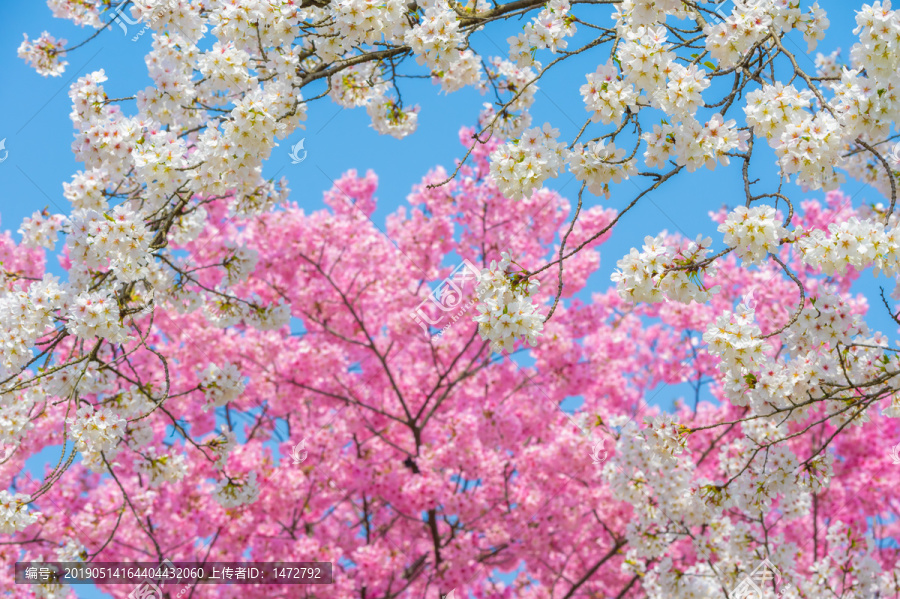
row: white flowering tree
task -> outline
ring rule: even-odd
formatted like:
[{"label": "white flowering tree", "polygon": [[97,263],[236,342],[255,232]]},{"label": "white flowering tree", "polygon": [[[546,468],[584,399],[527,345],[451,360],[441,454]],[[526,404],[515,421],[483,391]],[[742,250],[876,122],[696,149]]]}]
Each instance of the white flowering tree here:
[{"label": "white flowering tree", "polygon": [[[849,61],[819,54],[809,70],[790,48],[802,40],[812,53],[830,25],[824,9],[804,0],[736,0],[730,4],[687,0],[517,0],[507,2],[436,0],[48,0],[54,14],[97,31],[72,45],[47,33],[23,42],[18,54],[44,76],[62,75],[67,57],[123,21],[151,28],[153,41],[145,60],[153,84],[127,98],[108,98],[102,69],[80,78],[70,87],[76,158],[85,165],[64,188],[71,215],[33,214],[20,228],[28,246],[52,248],[63,232],[68,280],[3,271],[10,282],[0,299],[0,377],[4,442],[21,443],[40,397],[61,398],[66,428],[87,468],[116,477],[111,462],[124,443],[138,449],[153,437],[140,421],[156,411],[219,466],[236,444],[232,433],[195,443],[169,407],[190,391],[202,391],[205,411],[227,410],[246,388],[239,368],[227,360],[203,367],[189,391],[173,391],[169,357],[159,349],[176,331],[153,327],[154,310],[163,305],[181,315],[200,311],[211,326],[272,333],[289,323],[295,301],[274,282],[251,279],[278,261],[247,246],[253,238],[229,222],[258,223],[287,198],[287,184],[263,179],[262,166],[275,146],[303,124],[310,101],[365,108],[377,132],[402,138],[415,132],[419,109],[404,89],[405,78],[426,76],[447,93],[471,86],[490,94],[456,171],[429,180],[426,194],[485,179],[504,207],[544,198],[543,183],[567,169],[581,184],[576,205],[551,254],[525,260],[501,247],[483,247],[477,323],[480,336],[494,352],[514,352],[519,339],[535,346],[560,340],[553,320],[568,317],[566,281],[583,278],[588,252],[650,192],[703,168],[740,164],[744,196],[727,199],[736,209],[716,215],[721,238],[689,241],[655,232],[617,263],[615,313],[677,322],[692,353],[698,389],[705,376],[717,378],[722,412],[659,417],[641,428],[621,414],[602,425],[615,439],[620,465],[607,464],[603,478],[636,516],[610,532],[612,553],[570,580],[566,591],[538,596],[571,597],[614,555],[626,578],[613,594],[658,597],[724,597],[751,554],[786,570],[800,560],[811,574],[784,596],[896,596],[898,575],[890,559],[873,566],[875,552],[832,518],[827,531],[829,546],[847,548],[841,563],[825,563],[819,551],[801,558],[790,534],[770,543],[765,515],[775,502],[786,519],[805,517],[834,473],[835,446],[851,426],[900,415],[900,359],[883,334],[869,330],[848,285],[865,270],[900,278],[900,241],[895,210],[900,152],[893,142],[900,109],[900,16],[887,1],[859,5]],[[575,138],[562,139],[552,123],[533,124],[530,112],[543,75],[576,58],[592,62],[591,72],[572,74],[572,90],[580,90],[588,116]],[[836,205],[814,214],[783,191],[788,179],[808,189],[833,191],[849,177],[868,183],[885,196],[877,206]],[[298,317],[321,326],[323,332],[371,349],[400,397],[387,363],[346,294],[340,294],[351,314],[330,325],[318,300]],[[2,491],[2,532],[23,531],[38,520],[25,506],[50,491],[74,459],[74,453],[30,496]],[[213,493],[224,510],[252,504],[261,497],[257,474],[223,475]],[[181,481],[188,466],[179,458],[147,450],[138,471],[150,486]],[[479,55],[469,42],[516,19],[526,20],[503,56]],[[146,383],[127,367],[136,353],[153,357],[158,384]],[[444,562],[438,516],[426,510],[436,569]],[[759,179],[761,145],[775,151],[779,176]],[[632,196],[611,198],[610,183],[633,179],[640,190]],[[613,199],[619,212],[609,219],[593,208],[600,198]],[[214,252],[205,249],[216,226],[230,239]],[[114,388],[116,409],[77,398],[99,398]],[[323,260],[302,256],[337,289]],[[402,578],[413,581],[424,561],[404,565]],[[422,431],[404,404],[419,451]],[[130,500],[122,504],[155,542]],[[406,468],[421,474],[411,453]]]}]

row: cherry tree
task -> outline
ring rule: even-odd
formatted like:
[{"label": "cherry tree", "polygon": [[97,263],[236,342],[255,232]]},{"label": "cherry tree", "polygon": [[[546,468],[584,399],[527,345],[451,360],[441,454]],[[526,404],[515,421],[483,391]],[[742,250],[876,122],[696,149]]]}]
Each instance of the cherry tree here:
[{"label": "cherry tree", "polygon": [[[128,98],[108,98],[102,69],[80,78],[70,87],[76,158],[86,165],[64,186],[71,214],[36,213],[21,224],[22,243],[2,237],[0,416],[7,490],[0,492],[1,552],[12,561],[237,561],[331,561],[337,576],[329,587],[194,587],[192,596],[476,597],[734,597],[751,589],[760,597],[897,597],[895,467],[884,453],[898,438],[900,351],[864,321],[872,300],[900,323],[890,295],[870,299],[853,293],[850,285],[864,271],[900,276],[895,186],[900,154],[893,141],[900,56],[900,17],[887,2],[859,6],[850,61],[818,54],[814,73],[805,71],[785,42],[801,35],[811,53],[830,25],[823,9],[794,0],[736,1],[725,16],[717,3],[676,0],[517,0],[505,3],[250,0],[235,2],[49,0],[54,14],[97,31],[72,46],[48,33],[23,42],[18,53],[45,77],[63,74],[67,56],[123,20],[151,28],[154,46],[145,61],[154,84]],[[453,170],[434,169],[381,229],[374,221],[376,176],[347,172],[324,197],[329,208],[308,215],[290,202],[287,181],[264,180],[261,166],[278,142],[303,125],[308,103],[329,98],[343,107],[366,107],[376,131],[402,138],[415,131],[419,107],[403,104],[403,80],[423,74],[449,93],[470,85],[492,95],[473,129],[461,130],[462,156]],[[599,247],[647,194],[699,169],[726,166],[740,164],[744,194],[712,217],[718,236],[687,239],[656,230],[620,261],[610,289],[586,302],[573,298],[599,266]],[[594,65],[577,84],[589,116],[575,138],[564,141],[552,123],[533,124],[530,112],[542,75],[577,57]],[[472,47],[480,31],[530,17],[504,57],[481,55]],[[667,414],[652,406],[654,388],[688,382],[695,394]],[[869,183],[884,195],[884,204],[856,205],[837,189],[848,176]],[[62,449],[40,481],[22,469],[26,458],[50,446]],[[582,184],[573,203],[543,185],[566,168]],[[763,142],[775,153],[780,177],[756,179]],[[825,203],[787,196],[784,181],[828,192]],[[46,251],[58,247],[65,280],[46,271]],[[614,197],[609,183],[635,181],[633,197]],[[70,588],[30,586],[39,597],[66,596]],[[771,575],[761,589],[749,575],[762,561]],[[573,395],[584,399],[573,415],[559,407]],[[7,571],[0,584],[22,593]],[[578,29],[590,39],[569,49]],[[117,597],[131,589],[108,585]]]}]

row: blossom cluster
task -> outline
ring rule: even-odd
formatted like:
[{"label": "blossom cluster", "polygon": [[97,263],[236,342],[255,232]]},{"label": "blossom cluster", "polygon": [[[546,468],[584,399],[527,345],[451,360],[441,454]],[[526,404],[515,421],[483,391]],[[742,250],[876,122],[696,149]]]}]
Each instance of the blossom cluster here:
[{"label": "blossom cluster", "polygon": [[722,115],[715,114],[703,125],[692,119],[673,125],[667,124],[657,125],[641,136],[648,146],[643,156],[649,166],[661,167],[674,156],[676,163],[681,166],[686,166],[689,172],[693,172],[702,167],[712,170],[719,164],[726,166],[730,163],[729,153],[735,151],[743,151],[747,149],[749,132],[738,130],[734,118],[724,122]]},{"label": "blossom cluster", "polygon": [[82,405],[77,411],[76,415],[66,419],[75,442],[75,449],[82,453],[85,461],[91,465],[92,469],[99,471],[103,469],[103,459],[101,454],[105,454],[109,459],[117,450],[117,445],[124,435],[126,421],[110,409],[103,407],[99,408],[89,405]]},{"label": "blossom cluster", "polygon": [[566,49],[568,44],[565,38],[573,36],[578,31],[569,13],[571,7],[568,0],[550,0],[533,20],[524,26],[522,32],[507,39],[510,46],[510,60],[514,61],[519,67],[541,66],[534,60],[534,52],[539,49],[550,49],[554,52]]},{"label": "blossom cluster", "polygon": [[627,83],[623,81],[616,66],[609,61],[605,64],[598,66],[597,72],[587,74],[587,83],[581,86],[580,90],[587,110],[592,113],[592,121],[607,124],[613,123],[619,124],[626,110],[635,107],[637,103],[637,94],[632,83]]},{"label": "blossom cluster", "polygon": [[139,462],[138,470],[147,480],[147,484],[153,487],[167,482],[174,483],[183,479],[187,473],[187,463],[184,455],[179,453],[156,455],[155,448],[149,447],[143,461]]},{"label": "blossom cluster", "polygon": [[367,111],[372,120],[372,127],[381,134],[388,134],[400,140],[416,131],[418,124],[418,107],[405,108],[395,99],[384,96],[378,96],[369,101],[367,105]]},{"label": "blossom cluster", "polygon": [[259,497],[260,490],[256,472],[254,471],[249,473],[245,480],[237,480],[228,478],[218,481],[215,489],[213,495],[217,502],[225,509],[230,509],[254,503]]},{"label": "blossom cluster", "polygon": [[741,303],[734,312],[720,315],[715,322],[710,324],[703,336],[703,340],[707,343],[710,352],[720,358],[719,368],[722,372],[744,374],[757,368],[764,362],[764,345],[761,332],[754,318],[755,311],[747,304]]},{"label": "blossom cluster", "polygon": [[56,313],[70,297],[55,275],[45,275],[42,280],[32,285],[25,291],[20,288],[0,295],[0,330],[4,334],[0,345],[0,376],[6,377],[11,376],[31,360],[33,353],[32,347],[37,340],[53,322]]},{"label": "blossom cluster", "polygon": [[221,407],[239,397],[245,388],[245,384],[236,365],[226,362],[219,366],[211,363],[201,374],[201,386],[210,406]]},{"label": "blossom cluster", "polygon": [[758,264],[766,257],[767,253],[774,251],[779,245],[786,232],[783,226],[778,222],[775,208],[770,206],[756,206],[749,209],[743,206],[739,206],[729,213],[725,221],[718,226],[718,231],[723,233],[723,239],[726,244],[735,248],[735,253],[743,260],[749,264]]},{"label": "blossom cluster", "polygon": [[900,275],[900,231],[897,227],[898,221],[897,216],[891,216],[887,231],[884,223],[870,218],[864,219],[853,217],[839,223],[829,223],[827,231],[817,228],[805,233],[799,233],[798,244],[805,262],[820,269],[827,274],[843,272],[848,266],[861,270],[873,267],[876,273],[882,271],[891,276]]},{"label": "blossom cluster", "polygon": [[492,350],[496,352],[512,352],[517,339],[522,338],[531,345],[535,345],[543,327],[543,318],[533,301],[533,297],[538,290],[539,284],[537,280],[524,278],[514,272],[508,272],[513,260],[508,252],[503,252],[501,262],[492,261],[490,267],[482,271],[476,292],[480,301],[476,307],[479,313],[474,319],[479,325],[478,329],[482,339],[490,341]]},{"label": "blossom cluster", "polygon": [[107,339],[114,343],[123,342],[129,337],[129,331],[121,322],[119,306],[114,296],[109,291],[104,292],[82,292],[75,296],[68,308],[68,315],[67,329],[80,338],[89,340],[97,337]]},{"label": "blossom cluster", "polygon": [[228,247],[231,251],[229,256],[223,261],[223,265],[226,275],[226,283],[229,287],[247,279],[255,269],[259,259],[259,255],[257,251],[251,248],[243,247]]},{"label": "blossom cluster", "polygon": [[456,14],[444,0],[437,0],[426,7],[418,23],[406,32],[405,40],[417,55],[417,60],[421,63],[426,63],[432,71],[441,71],[449,69],[460,57],[458,49],[462,41],[462,35],[459,29],[459,20]]},{"label": "blossom cluster", "polygon": [[92,210],[74,212],[68,231],[66,245],[72,260],[83,266],[86,277],[88,270],[98,270],[108,267],[122,282],[130,282],[149,277],[151,269],[149,251],[152,239],[143,219],[143,215],[120,205],[115,207],[110,213],[102,213]]},{"label": "blossom cluster", "polygon": [[524,131],[520,139],[508,142],[498,147],[491,155],[491,173],[502,193],[511,198],[528,198],[548,177],[557,177],[568,153],[563,143],[556,141],[560,132],[546,124],[540,129],[534,128]]},{"label": "blossom cluster", "polygon": [[26,495],[18,493],[12,494],[5,490],[0,490],[0,533],[4,534],[8,534],[22,530],[38,521],[40,513],[28,510],[27,505],[31,498]]},{"label": "blossom cluster", "polygon": [[637,167],[632,157],[626,156],[627,148],[617,148],[614,142],[607,144],[601,140],[584,145],[576,144],[568,155],[567,162],[572,173],[577,179],[586,183],[589,191],[596,196],[610,197],[609,182],[619,183],[637,173]]},{"label": "blossom cluster", "polygon": [[50,215],[35,211],[31,217],[26,217],[23,221],[19,231],[23,238],[23,243],[30,247],[42,247],[53,250],[59,233],[63,229],[64,217],[61,215]]},{"label": "blossom cluster", "polygon": [[642,251],[632,248],[629,254],[617,262],[617,269],[611,278],[616,285],[619,296],[625,301],[657,303],[667,299],[681,303],[704,302],[719,290],[718,286],[707,288],[703,280],[703,276],[711,278],[716,275],[716,267],[704,263],[711,251],[712,239],[699,237],[684,248],[673,244],[664,233],[654,237],[646,236]]},{"label": "blossom cluster", "polygon": [[5,393],[0,396],[0,445],[16,445],[34,425],[32,421],[33,409],[40,399],[38,392],[32,387],[18,393]]},{"label": "blossom cluster", "polygon": [[24,40],[18,48],[18,56],[24,60],[40,74],[44,76],[59,76],[63,73],[68,62],[61,58],[66,55],[65,48],[67,40],[63,39],[57,39],[45,31],[36,39],[31,42],[25,33]]}]

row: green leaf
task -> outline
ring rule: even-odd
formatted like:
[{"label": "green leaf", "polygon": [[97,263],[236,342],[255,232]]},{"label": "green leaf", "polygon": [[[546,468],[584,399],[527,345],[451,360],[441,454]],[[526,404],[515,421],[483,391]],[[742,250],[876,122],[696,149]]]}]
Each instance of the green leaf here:
[{"label": "green leaf", "polygon": [[757,382],[758,382],[756,377],[753,373],[749,373],[743,377],[745,381],[751,389],[755,389]]},{"label": "green leaf", "polygon": [[704,61],[702,64],[712,70],[717,70],[717,66],[713,63],[710,61]]},{"label": "green leaf", "polygon": [[115,222],[115,221],[112,217],[105,213],[103,213],[104,218],[107,220],[111,222]]}]

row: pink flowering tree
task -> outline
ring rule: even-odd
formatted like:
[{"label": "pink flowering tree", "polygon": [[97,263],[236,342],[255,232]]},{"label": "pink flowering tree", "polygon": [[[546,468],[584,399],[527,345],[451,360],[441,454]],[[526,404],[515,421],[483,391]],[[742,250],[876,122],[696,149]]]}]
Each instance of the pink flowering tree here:
[{"label": "pink flowering tree", "polygon": [[[801,35],[812,49],[830,24],[822,8],[795,0],[740,1],[722,15],[711,3],[682,0],[517,0],[506,4],[337,0],[151,1],[49,0],[55,14],[96,29],[137,24],[152,30],[153,46],[145,61],[154,84],[128,98],[109,99],[103,70],[79,78],[70,88],[76,157],[86,165],[64,186],[71,214],[36,213],[21,224],[22,243],[0,237],[0,436],[5,487],[0,493],[0,552],[11,561],[328,561],[336,580],[326,587],[194,586],[193,597],[604,597],[890,597],[898,595],[896,467],[884,452],[900,438],[900,351],[864,320],[869,308],[884,309],[900,324],[894,294],[865,299],[850,290],[860,272],[900,276],[900,239],[895,208],[900,151],[893,143],[900,64],[900,17],[887,2],[860,6],[850,62],[819,54],[814,72],[806,72],[784,42]],[[475,129],[462,129],[463,156],[452,172],[435,169],[383,226],[374,222],[376,175],[347,172],[325,196],[328,208],[308,215],[290,202],[286,181],[267,181],[260,173],[273,147],[303,124],[308,103],[329,97],[343,107],[366,107],[375,130],[402,138],[415,130],[418,109],[401,103],[402,76],[417,68],[448,93],[469,85],[493,94]],[[620,260],[610,289],[585,301],[573,297],[599,267],[599,247],[647,194],[702,167],[713,168],[739,164],[745,193],[713,216],[717,238],[652,235]],[[533,128],[529,111],[544,72],[577,56],[594,60],[579,86],[589,116],[576,137],[563,141],[550,122]],[[18,52],[43,75],[61,75],[73,47],[47,33],[23,43]],[[505,57],[478,56],[468,42],[481,30],[523,14],[529,18]],[[862,207],[836,189],[847,176],[870,183],[884,194],[884,203]],[[652,406],[654,388],[688,382],[695,394],[667,414]],[[75,595],[60,585],[16,585],[9,570],[0,574],[4,591],[48,597]],[[571,203],[542,184],[565,169],[582,183]],[[785,179],[829,192],[824,203],[788,197]],[[780,177],[756,179],[762,144],[775,152]],[[48,447],[60,452],[39,478],[23,462]],[[633,195],[612,197],[610,185],[629,178],[638,186]],[[63,278],[46,272],[46,250],[58,251]],[[559,407],[571,396],[584,400],[573,414]],[[103,590],[125,598],[129,587],[109,584]],[[590,38],[567,48],[578,28]]]},{"label": "pink flowering tree", "polygon": [[[4,322],[47,305],[32,357],[4,395],[4,433],[15,448],[1,468],[15,491],[4,499],[5,558],[34,560],[135,561],[331,561],[336,583],[308,591],[336,597],[455,596],[502,597],[615,597],[724,596],[763,558],[774,563],[793,597],[897,592],[894,552],[882,544],[896,536],[895,505],[884,502],[900,473],[879,451],[900,434],[896,420],[889,419],[896,362],[880,335],[865,330],[866,300],[848,292],[855,270],[829,275],[805,264],[796,244],[785,244],[759,269],[748,270],[731,254],[701,276],[698,289],[720,286],[708,302],[635,304],[626,291],[595,294],[590,302],[556,301],[557,269],[531,276],[530,301],[542,311],[556,305],[531,351],[533,367],[516,362],[524,347],[494,351],[474,320],[490,312],[490,287],[515,280],[495,275],[502,250],[516,257],[510,272],[537,270],[559,251],[558,239],[582,250],[566,261],[564,297],[580,290],[599,264],[599,248],[619,214],[600,207],[584,208],[574,228],[572,205],[553,191],[540,191],[523,200],[506,199],[490,176],[489,143],[444,187],[428,187],[448,175],[440,168],[428,174],[381,231],[369,218],[375,208],[377,177],[349,172],[324,197],[328,208],[308,215],[289,202],[276,212],[238,222],[227,217],[228,198],[203,198],[204,219],[195,238],[171,242],[178,279],[152,289],[152,310],[130,308],[140,291],[121,303],[87,300],[65,307],[66,287],[45,275],[42,253],[2,239],[6,286]],[[855,214],[838,191],[825,204],[804,201],[793,221],[813,238]],[[647,405],[650,391],[664,381],[704,385],[719,403],[686,403],[669,415]],[[624,261],[680,260],[704,251],[686,240],[662,235]],[[25,457],[69,439],[76,446],[38,481],[21,472]],[[193,596],[293,596],[277,586],[196,586]],[[262,306],[282,306],[302,323],[302,333],[272,319]],[[445,264],[465,262],[488,269],[479,280]],[[83,309],[82,322],[98,331],[91,342],[69,326]],[[559,410],[560,402],[578,394],[585,402],[573,415]],[[514,583],[502,584],[495,574],[520,569]],[[109,327],[129,333],[120,341],[106,340]],[[110,584],[105,590],[123,598],[131,588]],[[61,260],[70,265],[76,246],[67,242]],[[92,225],[114,231],[117,223],[104,219]],[[36,586],[38,597],[66,591]],[[21,590],[6,570],[2,585]],[[508,219],[511,210],[541,218]],[[418,316],[437,322],[423,331]],[[216,290],[231,279],[228,298]],[[690,275],[673,269],[665,280]]]}]

